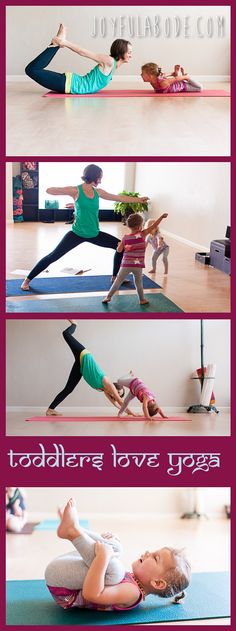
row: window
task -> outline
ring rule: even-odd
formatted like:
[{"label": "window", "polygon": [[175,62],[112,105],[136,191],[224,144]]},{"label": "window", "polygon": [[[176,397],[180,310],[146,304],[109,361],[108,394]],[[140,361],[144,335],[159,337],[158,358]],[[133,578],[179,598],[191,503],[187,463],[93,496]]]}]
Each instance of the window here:
[{"label": "window", "polygon": [[[81,177],[84,169],[88,164],[88,162],[39,162],[39,208],[45,208],[45,200],[48,199],[52,200],[56,198],[59,202],[59,208],[63,209],[67,203],[72,201],[70,197],[64,196],[53,197],[46,193],[46,189],[50,187],[55,187],[74,186],[82,183]],[[98,162],[97,164],[103,169],[103,178],[100,187],[110,193],[118,194],[125,188],[125,162]],[[101,199],[100,204],[100,209],[112,209],[115,203]]]}]

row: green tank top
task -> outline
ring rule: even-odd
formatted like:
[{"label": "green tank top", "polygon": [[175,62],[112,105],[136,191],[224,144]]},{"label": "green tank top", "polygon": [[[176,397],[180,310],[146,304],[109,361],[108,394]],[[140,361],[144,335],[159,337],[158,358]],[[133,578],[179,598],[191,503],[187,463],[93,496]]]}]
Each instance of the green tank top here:
[{"label": "green tank top", "polygon": [[103,383],[103,379],[105,374],[96,362],[93,357],[91,353],[85,348],[80,355],[80,363],[82,375],[85,380],[92,388],[102,390],[104,389]]},{"label": "green tank top", "polygon": [[79,75],[75,73],[71,73],[65,72],[66,78],[65,92],[73,94],[90,94],[95,93],[99,91],[105,87],[112,80],[113,76],[116,66],[116,61],[114,58],[114,63],[110,73],[106,75],[100,70],[99,65],[96,65],[90,72],[85,75]]},{"label": "green tank top", "polygon": [[79,192],[79,196],[75,203],[75,218],[74,222],[72,226],[72,231],[78,236],[87,238],[91,238],[96,237],[99,233],[99,221],[98,217],[99,209],[99,196],[95,188],[93,188],[94,196],[93,198],[88,198],[85,194],[81,184],[78,187]]}]

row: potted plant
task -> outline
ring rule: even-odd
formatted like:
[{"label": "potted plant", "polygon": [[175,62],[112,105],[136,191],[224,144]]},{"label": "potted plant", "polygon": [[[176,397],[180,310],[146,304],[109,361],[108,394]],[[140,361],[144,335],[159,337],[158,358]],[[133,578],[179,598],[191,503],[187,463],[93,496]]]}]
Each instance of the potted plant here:
[{"label": "potted plant", "polygon": [[123,195],[132,196],[134,199],[134,203],[115,202],[114,207],[114,213],[120,214],[122,218],[122,222],[125,224],[130,214],[137,213],[143,213],[148,212],[148,202],[145,203],[138,201],[139,193],[135,192],[130,192],[123,190],[119,195]]}]

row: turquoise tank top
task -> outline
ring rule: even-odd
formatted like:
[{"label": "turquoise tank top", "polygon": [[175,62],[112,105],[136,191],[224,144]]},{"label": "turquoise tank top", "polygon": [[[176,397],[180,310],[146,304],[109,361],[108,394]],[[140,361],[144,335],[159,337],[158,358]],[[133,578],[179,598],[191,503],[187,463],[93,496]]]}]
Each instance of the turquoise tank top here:
[{"label": "turquoise tank top", "polygon": [[81,184],[78,186],[79,194],[79,198],[74,202],[75,210],[75,218],[74,222],[72,226],[72,231],[78,236],[87,238],[91,238],[96,237],[99,233],[99,221],[98,217],[99,209],[99,196],[95,188],[93,188],[94,196],[93,198],[89,198],[85,195]]},{"label": "turquoise tank top", "polygon": [[92,388],[102,390],[104,389],[103,383],[103,379],[105,374],[96,362],[91,353],[85,348],[80,355],[80,363],[82,375],[85,380]]},{"label": "turquoise tank top", "polygon": [[106,75],[100,70],[99,65],[96,65],[90,72],[83,76],[79,75],[75,73],[66,73],[66,92],[73,94],[90,94],[95,93],[99,91],[109,84],[113,77],[114,72],[116,67],[116,61],[114,58],[114,63],[110,73]]}]

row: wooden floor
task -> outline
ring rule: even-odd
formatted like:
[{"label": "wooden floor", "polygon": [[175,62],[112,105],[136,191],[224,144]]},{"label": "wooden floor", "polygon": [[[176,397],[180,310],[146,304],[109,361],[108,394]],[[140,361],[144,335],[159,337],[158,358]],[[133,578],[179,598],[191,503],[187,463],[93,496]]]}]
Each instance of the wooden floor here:
[{"label": "wooden floor", "polygon": [[[135,515],[135,519],[130,516],[111,516],[93,515],[89,516],[90,529],[100,532],[108,529],[118,534],[124,546],[124,562],[128,570],[132,561],[140,555],[147,548],[154,549],[167,545],[178,548],[185,548],[185,552],[190,562],[193,572],[227,571],[230,566],[230,522],[223,518],[215,518],[195,520],[183,520],[176,517],[168,516],[158,518],[154,514],[148,516],[148,542],[147,538],[146,519],[145,514]],[[36,531],[31,535],[7,535],[7,546],[6,555],[7,565],[6,574],[8,580],[20,580],[43,579],[46,565],[55,557],[68,551],[71,545],[67,542],[58,539],[55,532],[48,532]],[[165,623],[169,626],[174,624],[183,625],[226,625],[230,624],[230,619],[220,619],[216,620],[204,620],[176,623]],[[52,518],[56,519],[56,506],[55,513],[48,514],[44,513],[29,514],[29,520]],[[89,515],[81,515],[82,518]]]},{"label": "wooden floor", "polygon": [[[168,97],[159,99],[155,97],[141,98],[46,99],[41,97],[47,91],[31,81],[7,83],[7,137],[6,152],[7,156],[171,156],[230,156],[230,97],[220,97],[172,98]],[[227,83],[204,84],[204,88],[228,90]],[[126,83],[114,81],[111,89],[126,89],[131,87]],[[136,83],[132,82],[132,89],[145,89],[145,85],[141,81]]]},{"label": "wooden floor", "polygon": [[[116,414],[114,414],[114,421],[84,422],[63,422],[63,418],[59,421],[50,422],[50,419],[44,422],[26,422],[26,419],[34,416],[45,416],[45,408],[30,408],[8,409],[7,414],[6,434],[10,436],[38,436],[40,432],[40,436],[137,436],[148,437],[153,436],[157,437],[164,436],[230,436],[230,416],[229,411],[222,411],[218,414],[212,413],[192,414],[173,409],[165,409],[166,414],[170,416],[178,416],[182,418],[186,418],[186,421],[177,421],[167,422],[157,418],[149,423],[145,422],[125,421],[118,419]],[[62,406],[59,411],[65,416],[100,416],[104,414],[107,416],[109,410],[106,408],[100,410],[93,408],[71,408]],[[133,407],[134,412],[140,413],[140,410]]]},{"label": "wooden floor", "polygon": [[[230,277],[219,271],[195,261],[195,249],[174,239],[168,237],[168,242],[170,246],[169,263],[169,275],[164,277],[163,262],[159,259],[155,276],[150,276],[162,286],[162,290],[148,290],[148,293],[160,291],[187,313],[230,313]],[[29,271],[41,257],[51,251],[68,230],[70,226],[57,222],[53,224],[28,222],[21,224],[7,224],[7,261],[6,268],[7,278],[19,278],[18,274],[11,273],[17,269]],[[48,277],[59,275],[66,266],[78,269],[92,269],[86,274],[91,275],[112,273],[113,251],[103,249],[87,244],[83,244],[78,248],[76,248],[51,266],[48,274],[43,273]],[[125,232],[126,228],[119,222],[101,222],[101,229],[119,237]],[[146,275],[151,266],[151,248],[148,247],[146,257]],[[27,300],[33,299],[23,293],[22,299]],[[91,295],[98,295],[102,297],[102,293],[95,293]],[[17,297],[10,300],[20,300]]]}]

